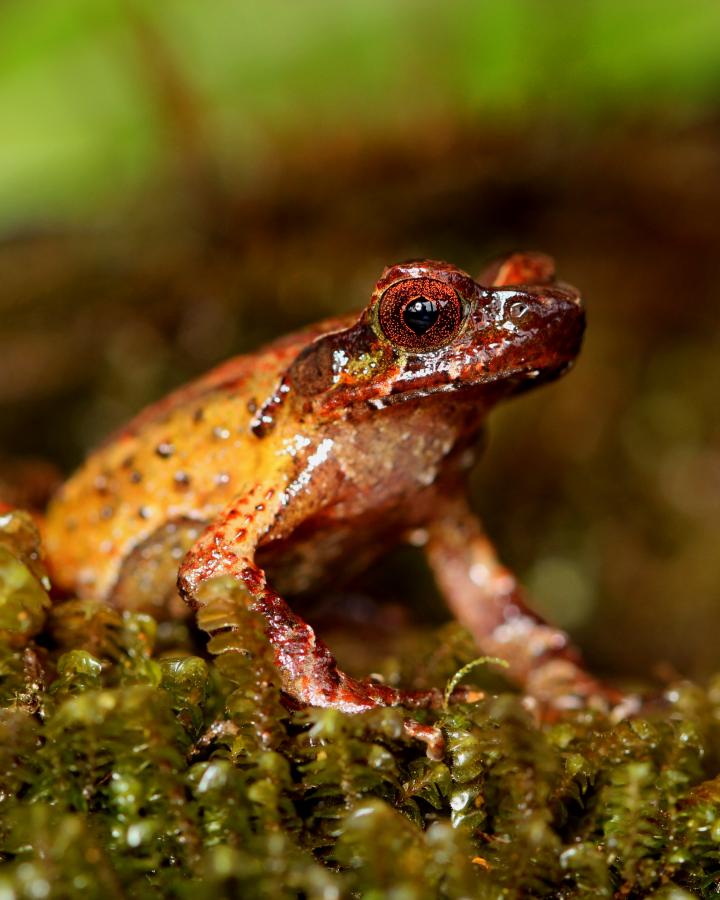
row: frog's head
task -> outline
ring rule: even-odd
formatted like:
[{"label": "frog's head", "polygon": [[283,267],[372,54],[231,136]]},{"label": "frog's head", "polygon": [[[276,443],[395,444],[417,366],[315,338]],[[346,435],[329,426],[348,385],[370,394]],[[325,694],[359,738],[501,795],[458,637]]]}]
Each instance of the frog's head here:
[{"label": "frog's head", "polygon": [[386,268],[376,286],[369,305],[349,327],[321,335],[300,354],[288,373],[287,387],[319,416],[362,405],[376,408],[437,393],[461,391],[469,387],[486,394],[489,402],[561,375],[577,357],[584,328],[584,313],[577,290],[555,281],[552,260],[539,254],[513,254],[491,265],[477,281],[449,263],[425,260],[413,261]]}]

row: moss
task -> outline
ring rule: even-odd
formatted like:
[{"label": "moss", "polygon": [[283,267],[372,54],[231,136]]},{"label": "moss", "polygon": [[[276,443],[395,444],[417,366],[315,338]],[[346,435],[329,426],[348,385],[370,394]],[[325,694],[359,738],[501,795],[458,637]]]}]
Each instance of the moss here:
[{"label": "moss", "polygon": [[[419,717],[442,730],[446,749],[442,760],[431,759],[402,726],[409,712],[390,708],[352,717],[332,710],[294,710],[285,705],[262,628],[238,586],[222,580],[206,586],[198,625],[213,634],[207,660],[192,654],[186,629],[169,630],[178,643],[170,647],[151,618],[73,599],[57,604],[48,615],[37,590],[45,591],[26,521],[14,535],[4,534],[4,573],[21,569],[36,581],[31,591],[18,591],[14,577],[0,580],[0,600],[16,622],[35,621],[33,628],[3,628],[0,656],[0,897],[222,897],[395,898],[654,897],[670,900],[716,896],[720,883],[720,690],[715,679],[706,688],[678,683],[646,717],[615,724],[599,713],[569,712],[552,722],[538,722],[510,691]],[[438,630],[432,655],[422,640],[416,642],[417,658],[425,661],[422,680],[440,684],[471,659],[472,645],[456,627]],[[491,678],[492,674],[474,669],[472,678]]]},{"label": "moss", "polygon": [[13,511],[0,514],[0,637],[8,644],[22,647],[25,638],[39,632],[44,624],[46,612],[50,605],[48,594],[49,582],[40,558],[40,540],[38,532],[30,516],[22,511]]}]

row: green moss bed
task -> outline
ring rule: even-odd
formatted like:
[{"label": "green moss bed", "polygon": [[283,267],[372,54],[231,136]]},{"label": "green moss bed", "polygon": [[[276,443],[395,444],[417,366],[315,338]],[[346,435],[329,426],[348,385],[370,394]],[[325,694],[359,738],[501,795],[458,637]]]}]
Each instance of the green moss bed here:
[{"label": "green moss bed", "polygon": [[[670,688],[651,716],[613,724],[599,713],[574,712],[540,724],[510,691],[431,714],[389,709],[352,717],[328,709],[291,711],[284,705],[262,630],[237,589],[225,581],[208,585],[200,627],[227,626],[205,648],[187,624],[158,624],[148,615],[123,613],[94,602],[70,599],[50,604],[32,522],[22,513],[0,514],[0,899],[60,897],[163,897],[452,898],[551,897],[571,898],[715,896],[720,889],[720,748],[720,679],[703,688],[685,682]],[[425,683],[443,684],[475,654],[467,637],[457,626],[447,626],[418,642],[416,657],[388,677],[410,678],[414,667]],[[409,715],[440,728],[446,745],[443,759],[428,759],[425,743],[409,737],[402,724]]]}]

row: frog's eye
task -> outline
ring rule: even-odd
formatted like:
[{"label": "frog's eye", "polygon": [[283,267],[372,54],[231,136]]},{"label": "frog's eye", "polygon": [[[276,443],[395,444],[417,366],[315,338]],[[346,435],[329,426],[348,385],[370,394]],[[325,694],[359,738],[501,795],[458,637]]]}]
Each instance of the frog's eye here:
[{"label": "frog's eye", "polygon": [[459,332],[463,319],[463,304],[455,290],[447,283],[431,278],[412,278],[394,284],[381,296],[378,307],[378,322],[383,335],[392,343],[400,348],[413,352],[424,352],[437,349],[449,343]]}]

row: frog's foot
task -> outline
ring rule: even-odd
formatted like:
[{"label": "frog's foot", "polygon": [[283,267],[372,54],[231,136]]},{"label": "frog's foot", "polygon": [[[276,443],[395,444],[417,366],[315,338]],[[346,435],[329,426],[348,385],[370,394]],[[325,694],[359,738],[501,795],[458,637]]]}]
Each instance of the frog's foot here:
[{"label": "frog's foot", "polygon": [[301,683],[295,682],[291,687],[293,696],[301,698],[302,702],[310,706],[335,708],[347,713],[357,713],[381,707],[438,708],[442,706],[443,700],[442,693],[438,689],[420,690],[404,690],[391,687],[373,678],[358,680],[347,675],[334,664],[327,666],[324,660],[318,665],[316,662],[311,680],[303,679]]},{"label": "frog's foot", "polygon": [[[253,610],[260,613],[266,621],[265,632],[275,652],[275,660],[282,676],[284,691],[300,703],[308,706],[336,708],[347,713],[357,713],[380,707],[439,708],[444,705],[444,694],[436,688],[423,690],[404,690],[387,685],[377,678],[356,679],[341,670],[328,646],[315,634],[314,630],[297,615],[280,596],[270,590],[265,590],[255,597],[252,603]],[[460,687],[453,694],[453,701],[479,699],[479,691]]]},{"label": "frog's foot", "polygon": [[[306,622],[291,609],[284,599],[267,586],[264,572],[247,558],[229,557],[212,557],[213,566],[208,566],[207,555],[191,551],[181,567],[178,585],[181,595],[196,609],[202,605],[200,588],[204,582],[222,575],[233,577],[245,587],[249,608],[260,615],[264,623],[264,632],[272,647],[283,690],[292,705],[333,708],[349,713],[358,713],[380,707],[397,706],[412,708],[441,708],[445,697],[439,689],[404,690],[389,686],[376,678],[356,679],[341,670],[329,648]],[[211,635],[228,628],[226,616],[202,625]],[[452,699],[478,699],[478,692],[459,688]]]},{"label": "frog's foot", "polygon": [[[354,682],[355,686],[360,688],[362,696],[369,698],[375,707],[380,706],[405,706],[411,709],[440,709],[444,707],[446,702],[445,694],[437,688],[429,688],[425,690],[406,690],[390,687],[375,678],[364,678],[363,680]],[[474,703],[485,698],[485,693],[476,688],[459,685],[447,699],[449,703]]]},{"label": "frog's foot", "polygon": [[608,716],[613,723],[641,714],[644,703],[639,695],[624,693],[591,677],[575,663],[566,659],[551,659],[531,672],[523,686],[527,692],[523,699],[524,705],[543,721],[550,721],[567,712],[584,709],[598,712]]},{"label": "frog's foot", "polygon": [[639,702],[594,679],[583,667],[580,655],[565,632],[548,624],[532,611],[516,578],[499,560],[493,546],[462,496],[448,496],[438,508],[436,519],[428,524],[425,552],[439,586],[450,608],[471,633],[483,653],[506,661],[509,675],[528,696],[527,703],[536,707],[544,719],[544,711],[554,710],[555,715],[574,709],[593,708],[619,718],[632,714]]},{"label": "frog's foot", "polygon": [[445,754],[446,746],[445,739],[441,729],[436,726],[432,725],[423,724],[413,719],[406,719],[403,724],[404,730],[407,735],[426,744],[426,754],[428,758],[434,761],[438,761],[442,760]]}]

